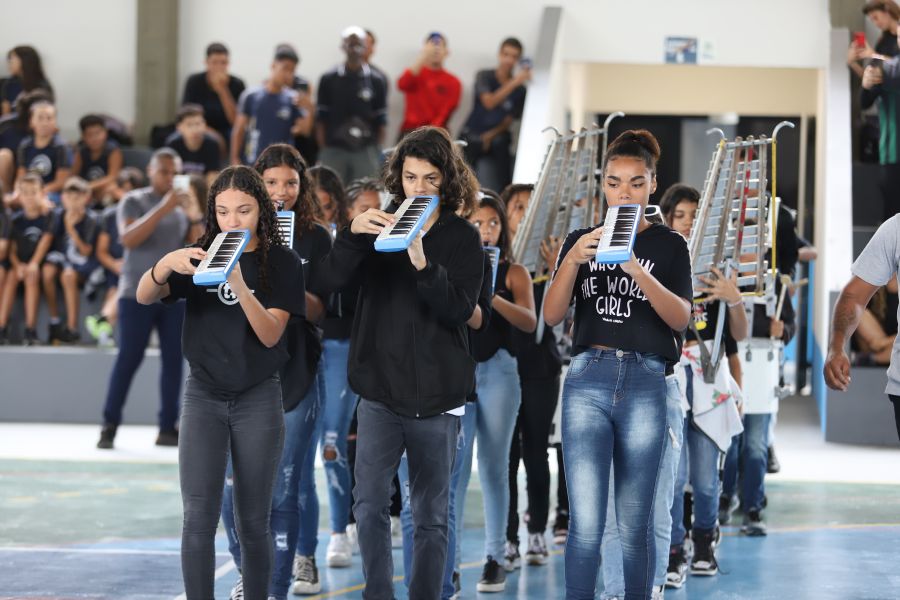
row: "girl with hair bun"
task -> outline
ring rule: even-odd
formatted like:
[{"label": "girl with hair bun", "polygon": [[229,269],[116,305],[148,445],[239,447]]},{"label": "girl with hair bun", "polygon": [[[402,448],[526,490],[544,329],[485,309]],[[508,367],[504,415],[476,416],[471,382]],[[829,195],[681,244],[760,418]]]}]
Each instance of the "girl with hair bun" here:
[{"label": "girl with hair bun", "polygon": [[[604,227],[597,226],[570,232],[563,245],[543,308],[544,320],[551,326],[561,323],[570,304],[574,301],[573,352],[562,395],[562,437],[570,506],[570,521],[565,555],[566,599],[571,600],[594,599],[608,502],[614,501],[621,535],[626,600],[651,598],[655,565],[653,507],[656,489],[664,466],[664,448],[675,443],[667,417],[669,406],[680,403],[681,394],[673,370],[679,360],[683,335],[691,316],[692,285],[689,252],[684,238],[662,224],[652,224],[641,216],[631,259],[619,265],[595,263],[596,249]],[[610,145],[603,167],[604,192],[610,207],[633,203],[646,207],[656,187],[656,166],[661,152],[654,136],[646,130],[627,130]],[[615,491],[610,495],[611,469]]]}]

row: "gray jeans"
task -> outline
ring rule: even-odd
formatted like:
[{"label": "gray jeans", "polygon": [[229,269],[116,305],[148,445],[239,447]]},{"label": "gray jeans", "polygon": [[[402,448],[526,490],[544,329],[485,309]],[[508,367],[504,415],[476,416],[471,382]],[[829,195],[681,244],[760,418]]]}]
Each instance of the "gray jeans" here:
[{"label": "gray jeans", "polygon": [[357,409],[358,429],[353,512],[357,522],[360,549],[366,586],[362,597],[369,600],[390,600],[394,597],[389,508],[391,504],[392,483],[405,449],[408,458],[411,507],[414,527],[414,545],[408,597],[412,600],[438,600],[440,596],[448,541],[448,510],[450,474],[455,454],[460,417],[443,414],[421,419],[400,416],[383,404],[362,399]]},{"label": "gray jeans", "polygon": [[214,598],[215,538],[222,502],[226,466],[230,447],[234,474],[234,510],[242,554],[240,569],[243,577],[244,591],[246,600],[266,600],[272,565],[273,546],[269,523],[273,488],[284,441],[284,422],[280,379],[277,374],[250,389],[227,398],[192,377],[188,378],[183,402],[179,440],[179,470],[183,504],[182,559],[183,576],[188,600],[210,600]]}]

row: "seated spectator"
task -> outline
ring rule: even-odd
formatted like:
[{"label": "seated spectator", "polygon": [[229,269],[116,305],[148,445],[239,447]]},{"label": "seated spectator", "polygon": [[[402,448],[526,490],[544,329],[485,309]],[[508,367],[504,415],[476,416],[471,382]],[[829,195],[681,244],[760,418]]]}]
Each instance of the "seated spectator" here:
[{"label": "seated spectator", "polygon": [[79,121],[82,138],[74,155],[72,166],[72,173],[88,182],[91,189],[92,197],[96,204],[102,204],[104,200],[111,192],[124,161],[123,154],[117,143],[110,139],[105,120],[98,115],[88,114]]},{"label": "seated spectator", "polygon": [[19,284],[23,284],[25,289],[25,321],[24,344],[30,346],[38,344],[36,325],[40,288],[40,270],[52,242],[52,236],[49,230],[51,218],[44,210],[43,180],[37,173],[28,173],[17,182],[17,193],[23,208],[12,217],[9,250],[10,270],[0,300],[0,344],[8,343],[8,322],[13,309]]},{"label": "seated spectator", "polygon": [[461,91],[461,84],[459,79],[444,69],[443,65],[448,53],[446,37],[436,32],[429,35],[416,61],[410,68],[406,69],[398,81],[398,88],[406,95],[406,102],[404,119],[400,129],[400,138],[409,131],[421,126],[431,125],[446,128],[449,120],[459,102]]},{"label": "seated spectator", "polygon": [[9,70],[11,77],[6,80],[0,92],[0,114],[5,115],[11,112],[16,103],[18,96],[24,92],[30,92],[36,89],[44,89],[52,99],[53,91],[51,86],[44,73],[40,57],[36,50],[30,46],[18,46],[11,49],[8,53],[7,58]]},{"label": "seated spectator", "polygon": [[3,196],[8,208],[15,204],[16,153],[20,144],[29,134],[30,109],[32,104],[43,101],[51,101],[51,97],[47,91],[42,89],[38,89],[33,91],[20,94],[15,106],[15,111],[0,118],[0,182],[8,192]]},{"label": "seated spectator", "polygon": [[183,173],[191,175],[195,174],[204,176],[209,180],[214,179],[221,165],[221,149],[215,138],[206,132],[207,124],[204,118],[204,108],[197,104],[185,104],[178,109],[176,116],[176,132],[166,139],[165,145],[176,151],[182,159]]},{"label": "seated spectator", "polygon": [[120,171],[116,180],[116,184],[112,191],[111,199],[114,204],[123,198],[128,192],[146,186],[146,180],[142,171],[135,167],[125,167]]},{"label": "seated spectator", "polygon": [[517,38],[507,38],[500,45],[497,68],[479,71],[476,76],[474,105],[460,136],[469,144],[465,149],[466,158],[475,171],[482,188],[502,190],[512,181],[511,136],[510,129],[514,120],[521,117],[526,94],[525,85],[531,78],[531,68],[525,64],[514,76],[512,71],[522,57],[523,47]]},{"label": "seated spectator", "polygon": [[[94,256],[94,247],[100,227],[96,219],[87,209],[91,196],[91,191],[87,182],[79,177],[69,177],[64,186],[62,196],[62,208],[55,211],[49,231],[54,240],[42,268],[42,280],[50,317],[48,344],[73,343],[79,341],[78,326],[80,288],[98,264]],[[65,328],[61,323],[57,298],[57,280],[61,285],[63,290],[67,322]]]},{"label": "seated spectator", "polygon": [[855,351],[854,358],[854,365],[890,365],[892,349],[898,330],[897,314],[898,300],[898,284],[896,278],[891,278],[889,282],[875,293],[862,315],[857,329],[852,338],[852,346]]},{"label": "seated spectator", "polygon": [[[100,224],[96,247],[96,257],[103,269],[103,282],[107,286],[103,304],[99,313],[87,316],[85,320],[85,327],[91,336],[98,341],[99,347],[107,347],[113,345],[113,333],[118,317],[118,286],[123,264],[124,249],[120,240],[117,222],[117,204],[112,204],[104,209],[100,217]],[[143,186],[143,178],[135,182],[128,179],[128,169],[133,169],[141,174],[136,168],[129,167],[120,172],[120,188],[127,192]]]},{"label": "seated spectator", "polygon": [[207,126],[216,132],[228,143],[231,137],[231,130],[237,116],[237,100],[245,90],[245,84],[241,79],[228,73],[229,59],[229,52],[226,46],[220,43],[211,43],[206,50],[206,71],[189,75],[184,90],[182,104],[196,104],[202,107]]},{"label": "seated spectator", "polygon": [[17,153],[18,174],[17,179],[21,178],[28,172],[35,171],[42,177],[44,192],[55,204],[59,205],[59,194],[71,171],[71,161],[70,150],[58,133],[56,108],[51,102],[38,102],[31,105],[29,123],[31,134],[20,143]]},{"label": "seated spectator", "polygon": [[311,110],[302,108],[303,104],[311,107],[310,100],[291,88],[294,81],[294,74],[299,58],[295,50],[286,43],[277,47],[270,71],[270,76],[264,85],[246,90],[239,100],[238,114],[233,128],[230,152],[232,164],[252,164],[263,149],[272,144],[279,143],[290,144],[296,135],[308,135],[311,130],[313,115]]},{"label": "seated spectator", "polygon": [[[4,288],[6,277],[10,267],[9,258],[9,251],[11,227],[11,216],[8,210],[0,202],[0,298],[2,298],[2,291]],[[0,183],[0,198],[4,197],[4,189],[2,183]]]},{"label": "seated spectator", "polygon": [[364,30],[358,27],[349,27],[342,32],[342,49],[346,56],[345,62],[323,75],[319,85],[316,130],[318,142],[321,149],[319,159],[321,163],[334,169],[345,182],[362,177],[378,175],[382,161],[379,147],[383,143],[387,116],[386,98],[387,84],[383,76],[374,71],[364,60],[366,49]]},{"label": "seated spectator", "polygon": [[203,225],[205,226],[208,207],[207,200],[209,185],[207,179],[198,175],[191,175],[189,182],[188,195],[190,199],[189,202],[196,208],[189,213],[202,220]]}]

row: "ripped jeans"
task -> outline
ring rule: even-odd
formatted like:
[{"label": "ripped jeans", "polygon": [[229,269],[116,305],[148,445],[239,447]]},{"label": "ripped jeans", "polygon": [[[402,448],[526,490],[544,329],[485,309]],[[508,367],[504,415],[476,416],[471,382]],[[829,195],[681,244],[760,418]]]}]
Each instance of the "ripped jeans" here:
[{"label": "ripped jeans", "polygon": [[[285,432],[284,446],[279,464],[272,501],[271,530],[274,547],[274,559],[269,594],[279,600],[286,599],[292,576],[292,566],[300,525],[300,512],[299,501],[300,477],[306,455],[313,442],[322,386],[322,370],[320,369],[315,381],[301,402],[292,410],[284,414]],[[233,487],[231,464],[229,459],[222,510],[222,518],[229,542],[229,549],[236,565],[241,566],[241,549],[237,538],[234,520]]]}]

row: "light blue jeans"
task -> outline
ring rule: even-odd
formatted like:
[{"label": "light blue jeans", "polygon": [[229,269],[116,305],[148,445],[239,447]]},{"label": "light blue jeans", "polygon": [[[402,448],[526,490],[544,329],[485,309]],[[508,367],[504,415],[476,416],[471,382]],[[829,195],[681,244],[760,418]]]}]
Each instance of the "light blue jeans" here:
[{"label": "light blue jeans", "polygon": [[[316,423],[323,383],[321,367],[315,380],[303,400],[292,410],[284,414],[285,430],[285,439],[275,483],[270,522],[275,551],[269,593],[280,600],[286,598],[292,575],[292,566],[300,525],[300,499],[298,495],[299,483],[308,469],[303,461],[310,448],[315,448],[314,437]],[[241,552],[234,520],[233,478],[229,459],[222,509],[222,518],[229,542],[229,549],[236,565],[241,566]]]},{"label": "light blue jeans", "polygon": [[324,397],[323,401],[321,443],[323,454],[330,445],[336,449],[337,456],[333,461],[323,458],[328,484],[331,530],[336,533],[344,533],[348,523],[352,497],[351,481],[347,453],[347,436],[357,403],[358,397],[349,387],[347,376],[347,368],[350,340],[325,339],[323,343],[322,363],[324,367]]},{"label": "light blue jeans", "polygon": [[[466,412],[460,419],[460,430],[457,437],[457,451],[451,472],[449,495],[448,528],[448,549],[441,595],[441,600],[448,600],[455,592],[452,575],[457,563],[457,550],[458,546],[455,510],[456,487],[458,483],[461,470],[461,453],[465,448],[467,436],[471,437],[474,430],[476,413],[474,403],[466,403]],[[414,550],[414,526],[409,494],[409,475],[407,453],[403,453],[398,471],[401,489],[402,507],[400,518],[402,524],[403,542],[404,583],[409,588]]]},{"label": "light blue jeans", "polygon": [[[670,439],[665,448],[653,509],[653,525],[655,537],[656,563],[654,578],[654,586],[664,585],[666,576],[671,532],[671,511],[675,482],[683,441],[684,414],[681,399],[681,392],[674,376],[668,376],[667,381],[667,396],[666,401],[668,434]],[[624,597],[625,591],[621,545],[614,502],[608,503],[607,518],[601,549],[604,589],[601,598],[607,599]],[[614,468],[610,478],[610,494],[614,496]]]},{"label": "light blue jeans", "polygon": [[615,469],[614,499],[621,541],[626,600],[644,600],[651,596],[656,560],[653,508],[666,446],[671,444],[667,423],[667,398],[670,392],[665,374],[666,366],[663,357],[630,351],[590,349],[572,358],[564,385],[562,415],[562,443],[570,505],[570,520],[565,555],[566,600],[594,600],[596,592],[602,541],[606,518],[611,470]]},{"label": "light blue jeans", "polygon": [[[692,423],[692,413],[689,412],[684,424],[684,441],[676,479],[674,497],[671,510],[672,524],[671,544],[677,546],[683,543],[686,533],[684,525],[684,489],[689,479],[692,487],[694,520],[693,525],[694,531],[700,533],[711,533],[715,530],[718,518],[719,484],[719,465],[721,453],[715,443]],[[686,395],[690,405],[693,400],[693,370],[686,366]]]},{"label": "light blue jeans", "polygon": [[[509,456],[513,433],[521,401],[521,389],[516,360],[504,349],[500,349],[493,357],[477,365],[476,378],[477,402],[476,427],[477,453],[479,476],[483,497],[485,520],[485,555],[501,562],[504,555],[507,519],[509,507]],[[470,479],[472,445],[466,444],[467,456],[461,470],[457,492],[458,534],[463,520],[465,493]]]}]

